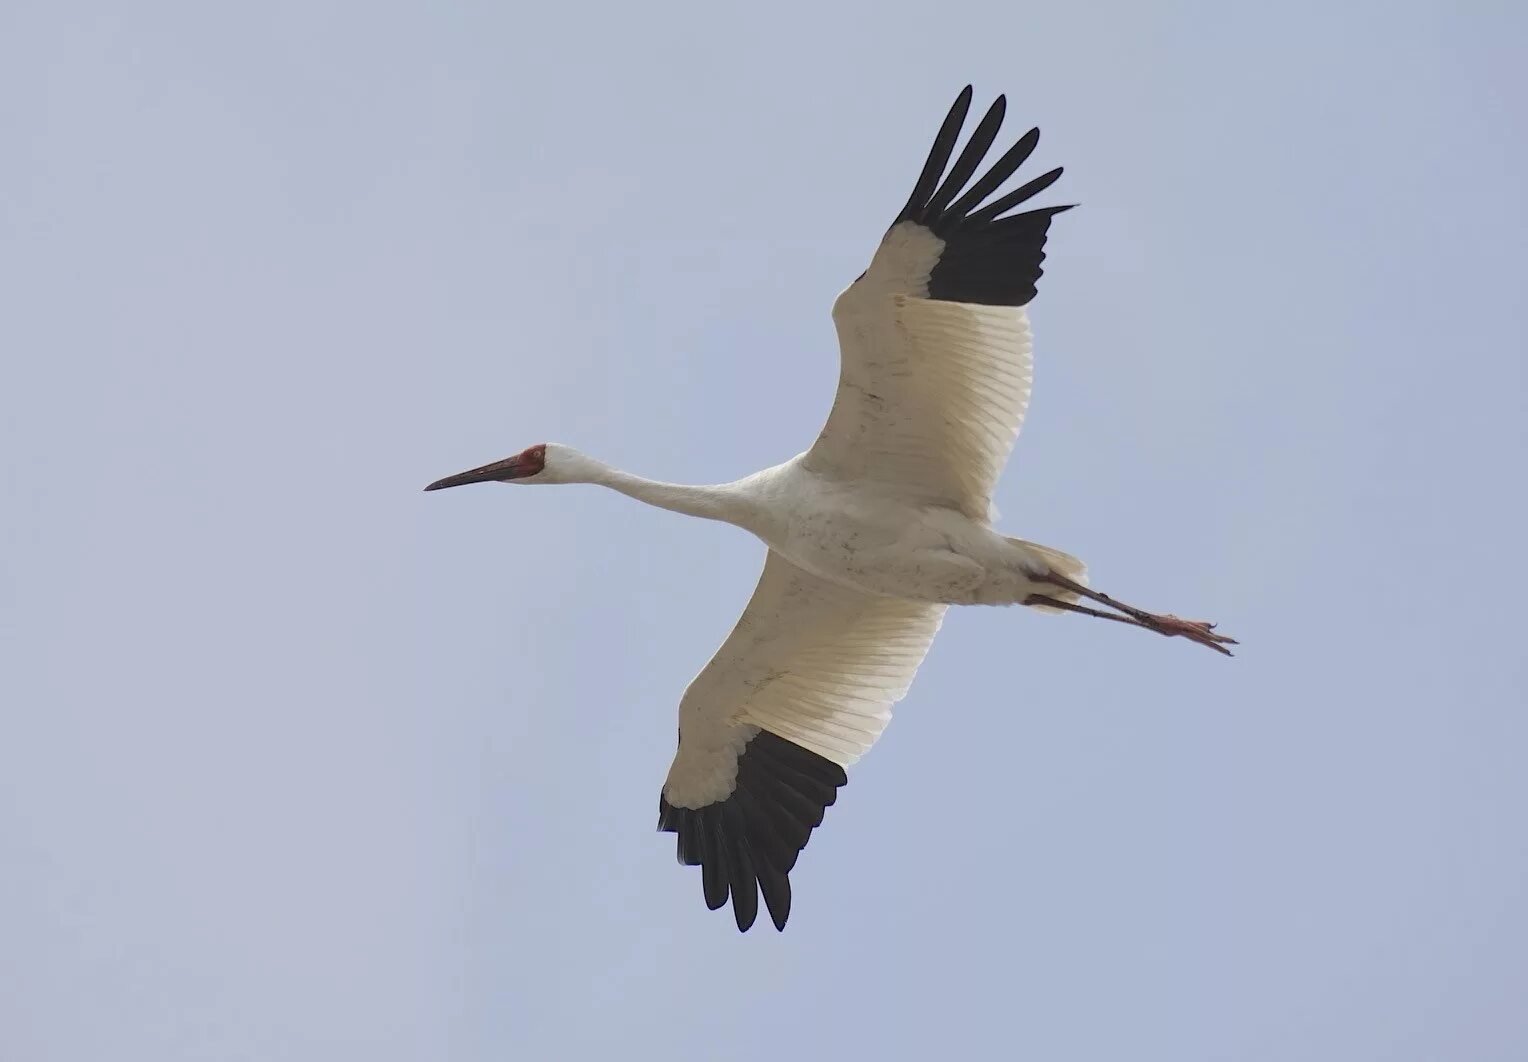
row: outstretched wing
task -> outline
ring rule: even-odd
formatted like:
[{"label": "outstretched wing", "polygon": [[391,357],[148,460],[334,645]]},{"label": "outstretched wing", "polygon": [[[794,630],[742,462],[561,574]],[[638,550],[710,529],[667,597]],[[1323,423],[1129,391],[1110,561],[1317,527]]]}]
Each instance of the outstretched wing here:
[{"label": "outstretched wing", "polygon": [[1007,105],[1000,95],[945,174],[972,99],[968,85],[946,117],[911,196],[882,241],[867,272],[839,297],[833,310],[841,348],[841,376],[835,403],[822,433],[805,458],[807,468],[839,479],[881,481],[926,502],[953,506],[974,519],[987,520],[992,490],[1009,456],[1028,405],[1032,372],[1030,331],[1023,306],[1034,297],[1050,220],[1069,206],[1006,213],[1056,182],[1063,170],[1056,168],[983,205],[1034,151],[1040,133],[1033,128],[966,189],[996,137]]},{"label": "outstretched wing", "polygon": [[679,746],[660,797],[659,830],[677,833],[680,863],[701,866],[705,899],[711,910],[724,906],[730,894],[738,927],[745,931],[755,920],[761,890],[775,927],[783,929],[790,909],[789,870],[846,778],[844,770],[871,746],[889,721],[891,705],[905,694],[941,622],[945,606],[863,594],[817,578],[771,551],[753,596],[728,639],[686,690],[680,706]]}]

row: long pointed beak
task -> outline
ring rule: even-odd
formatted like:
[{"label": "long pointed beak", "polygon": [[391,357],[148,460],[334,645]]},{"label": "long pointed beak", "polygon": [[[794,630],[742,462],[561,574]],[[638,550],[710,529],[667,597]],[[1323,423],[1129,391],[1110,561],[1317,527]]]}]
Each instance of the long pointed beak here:
[{"label": "long pointed beak", "polygon": [[440,479],[428,485],[424,490],[431,491],[475,483],[510,480],[524,476],[527,472],[519,455]]}]

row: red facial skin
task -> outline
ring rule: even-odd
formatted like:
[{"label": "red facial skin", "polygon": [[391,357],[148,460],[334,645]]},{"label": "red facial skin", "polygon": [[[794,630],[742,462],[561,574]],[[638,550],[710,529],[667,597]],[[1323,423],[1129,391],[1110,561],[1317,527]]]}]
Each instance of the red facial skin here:
[{"label": "red facial skin", "polygon": [[516,459],[519,473],[518,478],[539,474],[545,468],[546,444],[542,443],[532,446],[523,451]]}]

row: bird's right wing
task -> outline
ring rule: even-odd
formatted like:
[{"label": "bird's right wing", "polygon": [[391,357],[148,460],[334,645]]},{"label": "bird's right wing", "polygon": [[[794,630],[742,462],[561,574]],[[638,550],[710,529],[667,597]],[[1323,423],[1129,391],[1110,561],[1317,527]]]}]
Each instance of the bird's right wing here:
[{"label": "bird's right wing", "polygon": [[1069,207],[1049,207],[1007,216],[1007,211],[1049,187],[1063,172],[1058,168],[982,205],[1027,159],[1039,141],[1033,129],[966,189],[996,137],[1006,106],[1000,96],[977,126],[960,155],[945,173],[971,102],[969,85],[947,115],[911,196],[882,241],[866,273],[840,296],[833,310],[841,348],[841,376],[834,405],[822,433],[804,459],[807,468],[839,480],[880,482],[928,503],[954,507],[976,521],[988,518],[992,490],[1007,460],[1027,409],[1031,383],[1031,339],[1024,306],[1033,298],[1051,217]]},{"label": "bird's right wing", "polygon": [[661,794],[659,829],[677,833],[680,862],[702,866],[705,897],[712,910],[725,904],[730,892],[739,929],[747,929],[755,919],[760,888],[777,928],[783,928],[791,904],[787,873],[846,779],[843,769],[869,748],[889,721],[891,705],[905,694],[941,622],[945,606],[866,594],[819,579],[771,551],[754,595],[726,642],[689,686],[680,704],[679,746]]}]

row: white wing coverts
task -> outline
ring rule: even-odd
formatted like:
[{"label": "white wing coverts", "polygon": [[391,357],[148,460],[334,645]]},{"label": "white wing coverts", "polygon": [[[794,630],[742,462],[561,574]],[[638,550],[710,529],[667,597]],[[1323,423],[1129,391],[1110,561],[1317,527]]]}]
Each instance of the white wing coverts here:
[{"label": "white wing coverts", "polygon": [[731,635],[686,691],[680,706],[680,743],[660,800],[660,829],[677,832],[680,862],[702,866],[706,900],[714,910],[732,896],[739,928],[746,929],[754,921],[760,887],[776,926],[783,928],[791,900],[786,874],[846,779],[843,769],[871,746],[889,721],[891,706],[905,694],[941,622],[946,606],[864,594],[815,577],[770,551],[756,591]]}]

